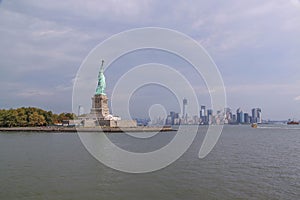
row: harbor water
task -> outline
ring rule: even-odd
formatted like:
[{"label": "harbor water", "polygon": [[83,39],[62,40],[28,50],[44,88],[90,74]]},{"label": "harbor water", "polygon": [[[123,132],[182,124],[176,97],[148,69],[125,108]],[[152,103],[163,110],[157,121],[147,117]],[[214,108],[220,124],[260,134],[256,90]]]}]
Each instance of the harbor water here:
[{"label": "harbor water", "polygon": [[[214,149],[203,159],[198,159],[198,153],[207,127],[200,125],[196,139],[185,154],[175,162],[164,169],[154,172],[142,174],[128,174],[111,169],[102,164],[91,156],[82,144],[76,133],[12,132],[0,132],[0,200],[13,199],[54,199],[58,200],[105,199],[124,200],[159,199],[163,200],[186,199],[299,199],[300,195],[300,126],[267,126],[255,128],[248,126],[236,126],[225,126],[222,134]],[[109,138],[122,148],[138,152],[152,151],[163,146],[172,139],[176,132],[165,132],[154,136],[151,140],[143,139],[134,139],[123,134],[117,133],[110,134]]]}]

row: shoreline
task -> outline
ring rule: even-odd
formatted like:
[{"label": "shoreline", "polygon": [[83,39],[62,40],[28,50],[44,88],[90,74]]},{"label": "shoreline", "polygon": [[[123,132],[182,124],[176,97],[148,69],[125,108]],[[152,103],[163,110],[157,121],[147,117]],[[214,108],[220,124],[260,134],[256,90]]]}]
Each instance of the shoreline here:
[{"label": "shoreline", "polygon": [[6,132],[4,131],[11,132],[17,131],[24,132],[100,132],[114,132],[118,133],[127,132],[157,132],[157,131],[161,132],[176,131],[176,129],[174,129],[170,126],[159,127],[157,126],[153,127],[149,126],[127,127],[98,127],[56,127],[49,126],[45,127],[0,127],[0,132]]}]

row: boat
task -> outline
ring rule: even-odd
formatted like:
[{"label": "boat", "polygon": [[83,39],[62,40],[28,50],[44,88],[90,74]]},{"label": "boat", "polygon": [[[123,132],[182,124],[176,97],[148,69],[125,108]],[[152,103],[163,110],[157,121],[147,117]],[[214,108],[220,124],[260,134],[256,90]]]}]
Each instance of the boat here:
[{"label": "boat", "polygon": [[251,126],[253,128],[257,128],[257,123],[252,123]]},{"label": "boat", "polygon": [[300,123],[297,121],[288,121],[287,124],[290,125],[298,125]]}]

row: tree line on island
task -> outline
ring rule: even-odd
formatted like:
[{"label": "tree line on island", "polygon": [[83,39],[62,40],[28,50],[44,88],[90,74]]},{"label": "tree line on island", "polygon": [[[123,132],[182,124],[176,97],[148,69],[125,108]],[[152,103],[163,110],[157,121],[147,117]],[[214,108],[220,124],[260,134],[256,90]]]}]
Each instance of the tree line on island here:
[{"label": "tree line on island", "polygon": [[52,125],[59,124],[66,120],[72,120],[76,118],[76,115],[72,113],[64,113],[56,114],[51,111],[46,111],[42,109],[33,107],[20,107],[22,108],[12,109],[0,109],[0,127],[27,127],[44,126],[48,126]]}]

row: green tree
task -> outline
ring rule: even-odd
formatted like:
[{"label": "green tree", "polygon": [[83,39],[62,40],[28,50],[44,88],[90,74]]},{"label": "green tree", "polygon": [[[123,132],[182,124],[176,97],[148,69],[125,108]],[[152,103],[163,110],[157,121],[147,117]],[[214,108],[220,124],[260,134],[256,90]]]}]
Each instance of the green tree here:
[{"label": "green tree", "polygon": [[52,116],[52,120],[53,124],[58,123],[59,123],[58,119],[58,115],[57,114],[53,114]]},{"label": "green tree", "polygon": [[3,127],[4,125],[4,118],[6,110],[1,109],[0,112],[0,126]]},{"label": "green tree", "polygon": [[44,116],[39,114],[37,114],[39,113],[35,111],[35,113],[34,111],[31,115],[30,113],[29,120],[29,125],[32,126],[42,126],[46,125],[46,121]]},{"label": "green tree", "polygon": [[46,124],[48,125],[52,125],[54,123],[53,119],[53,115],[52,111],[47,111],[49,112],[45,111],[43,114],[44,118],[45,116]]},{"label": "green tree", "polygon": [[6,127],[13,127],[17,126],[17,114],[16,110],[12,109],[9,110],[8,109],[5,113],[4,111],[3,120],[3,126]]},{"label": "green tree", "polygon": [[0,126],[3,127],[13,127],[20,126],[18,127],[33,126],[40,126],[51,125],[55,123],[60,123],[64,120],[71,120],[76,118],[76,115],[72,113],[65,113],[55,114],[51,112],[53,111],[46,111],[42,109],[33,107],[21,107],[21,108],[5,110],[6,109],[0,109]]},{"label": "green tree", "polygon": [[60,113],[57,118],[57,120],[60,124],[63,120],[71,120],[75,119],[76,115],[75,117],[75,114],[71,113]]},{"label": "green tree", "polygon": [[28,126],[27,115],[26,116],[26,111],[24,107],[16,109],[17,115],[17,126],[24,127],[24,126]]}]

